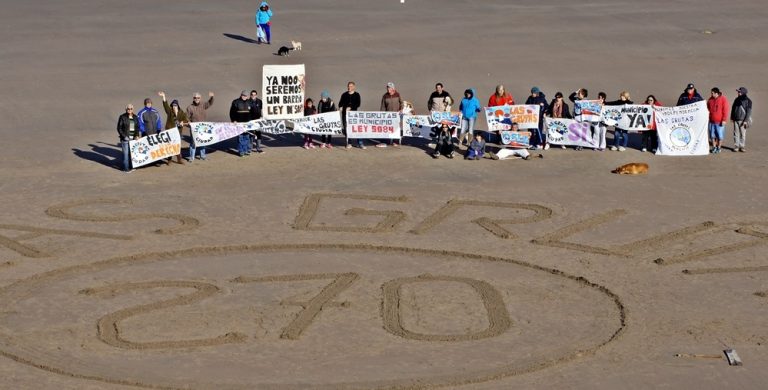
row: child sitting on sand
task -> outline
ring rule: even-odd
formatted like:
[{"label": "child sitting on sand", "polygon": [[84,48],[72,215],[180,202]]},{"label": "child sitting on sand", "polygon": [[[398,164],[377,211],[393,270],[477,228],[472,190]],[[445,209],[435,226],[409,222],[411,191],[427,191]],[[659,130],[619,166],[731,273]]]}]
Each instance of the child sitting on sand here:
[{"label": "child sitting on sand", "polygon": [[472,160],[478,160],[483,157],[486,144],[481,134],[477,133],[475,136],[474,140],[472,140],[469,146],[465,159]]}]

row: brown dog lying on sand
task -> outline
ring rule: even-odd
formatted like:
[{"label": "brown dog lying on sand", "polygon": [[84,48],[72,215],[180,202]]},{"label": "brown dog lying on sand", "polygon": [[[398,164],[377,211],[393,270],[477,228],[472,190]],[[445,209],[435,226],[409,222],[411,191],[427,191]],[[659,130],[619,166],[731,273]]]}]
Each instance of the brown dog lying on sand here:
[{"label": "brown dog lying on sand", "polygon": [[623,174],[635,175],[640,174],[647,174],[649,169],[648,164],[644,163],[629,163],[618,167],[612,171],[612,173]]}]

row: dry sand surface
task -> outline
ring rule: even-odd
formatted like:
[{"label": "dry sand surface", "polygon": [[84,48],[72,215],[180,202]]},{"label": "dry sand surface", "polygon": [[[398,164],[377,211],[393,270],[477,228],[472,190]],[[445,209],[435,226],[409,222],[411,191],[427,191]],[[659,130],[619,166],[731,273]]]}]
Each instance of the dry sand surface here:
[{"label": "dry sand surface", "polygon": [[[253,45],[255,1],[3,1],[0,16],[0,136],[0,389],[70,389],[185,388],[202,389],[544,388],[607,389],[624,388],[759,389],[768,384],[768,223],[766,143],[763,119],[768,53],[767,10],[759,1],[530,1],[382,0],[274,1],[273,46]],[[209,153],[209,161],[120,172],[115,122],[127,102],[138,106],[161,89],[187,106],[194,91],[217,94],[208,119],[226,121],[230,101],[243,89],[260,89],[261,65],[306,63],[309,97],[328,89],[336,100],[349,80],[357,81],[364,109],[376,110],[389,80],[421,113],[436,81],[455,96],[474,86],[483,103],[500,82],[521,102],[534,84],[551,96],[583,87],[615,97],[626,88],[638,102],[649,93],[672,105],[687,82],[695,82],[703,96],[718,85],[732,101],[737,87],[747,86],[755,105],[755,126],[748,131],[748,152],[689,158],[658,157],[632,149],[624,153],[563,150],[546,150],[543,159],[504,161],[431,160],[422,147],[302,150],[297,136],[266,141],[267,153],[240,159],[222,145]],[[610,169],[628,162],[648,162],[650,174],[636,177],[612,176]],[[680,358],[674,354],[721,355],[725,348],[735,348],[745,365],[731,368],[723,358]],[[303,41],[303,50],[285,58],[272,54],[291,39]]]}]

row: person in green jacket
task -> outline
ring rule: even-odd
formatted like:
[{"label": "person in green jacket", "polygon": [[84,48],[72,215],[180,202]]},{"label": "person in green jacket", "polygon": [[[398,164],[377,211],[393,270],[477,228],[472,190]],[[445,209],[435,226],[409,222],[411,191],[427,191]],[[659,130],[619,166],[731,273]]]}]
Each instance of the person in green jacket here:
[{"label": "person in green jacket", "polygon": [[[167,101],[166,95],[164,91],[161,91],[157,94],[163,98],[163,105],[167,118],[165,125],[165,130],[167,130],[175,127],[179,129],[179,133],[181,134],[183,127],[189,125],[189,120],[185,112],[180,107],[178,100],[174,100],[169,104]],[[176,155],[178,165],[179,164],[185,164],[181,154]],[[170,157],[167,161],[170,161]]]}]

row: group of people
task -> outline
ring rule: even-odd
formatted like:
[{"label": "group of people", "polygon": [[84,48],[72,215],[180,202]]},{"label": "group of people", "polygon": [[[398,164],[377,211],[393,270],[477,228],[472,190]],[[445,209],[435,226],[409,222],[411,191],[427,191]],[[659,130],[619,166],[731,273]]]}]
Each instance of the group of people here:
[{"label": "group of people", "polygon": [[[125,111],[118,119],[117,127],[123,152],[124,170],[131,171],[129,141],[175,127],[181,130],[191,122],[207,121],[206,111],[214,104],[214,94],[210,92],[207,101],[202,101],[202,94],[195,93],[191,104],[183,111],[178,100],[168,102],[164,92],[160,92],[167,121],[163,124],[160,113],[152,106],[152,99],[144,99],[144,107],[136,114],[132,104],[127,105]],[[458,129],[446,123],[441,123],[434,139],[435,147],[432,156],[437,159],[441,154],[452,159],[456,150],[466,145],[465,159],[480,160],[485,154],[486,142],[501,144],[500,133],[475,132],[475,123],[483,107],[476,95],[475,88],[465,89],[458,108],[461,118]],[[711,89],[708,101],[710,153],[720,153],[728,119],[733,122],[734,152],[745,152],[746,131],[751,125],[752,102],[745,87],[737,88],[738,97],[732,103],[729,116],[728,101],[720,89],[716,87]],[[532,87],[524,104],[539,106],[539,122],[537,128],[531,129],[530,148],[548,150],[549,146],[543,118],[574,118],[571,110],[562,93],[558,91],[550,102],[540,88]],[[357,111],[363,102],[354,82],[350,81],[337,106],[326,89],[322,92],[317,105],[308,97],[304,104],[304,116],[336,111],[340,112],[343,131],[346,135],[346,116],[349,111]],[[244,91],[230,104],[229,119],[234,123],[243,123],[262,118],[262,102],[256,90]],[[395,87],[395,83],[389,82],[381,99],[380,111],[413,113]],[[442,83],[437,83],[427,102],[428,111],[450,112],[455,102]],[[261,131],[246,132],[238,136],[238,156],[249,156],[255,147],[257,153],[263,153]],[[488,107],[516,104],[514,97],[499,84],[488,100]],[[678,107],[704,100],[693,84],[688,84],[678,100]],[[651,129],[642,132],[641,151],[656,151],[658,144],[657,135],[652,122]],[[629,142],[629,131],[615,126],[612,151],[625,151]],[[489,154],[492,159],[512,157],[529,158],[529,153],[520,147],[503,147],[498,152]],[[617,100],[607,101],[607,93],[599,92],[596,100],[603,106],[634,104],[628,92],[622,91]],[[194,137],[190,137],[187,161],[194,162],[198,150],[201,161],[206,159],[205,147],[196,147]],[[586,88],[581,88],[567,96],[572,103],[588,99],[589,93]],[[590,124],[604,143],[607,125],[601,122]],[[317,148],[311,135],[303,134],[303,147],[307,149]],[[322,135],[319,148],[333,148],[331,135]],[[654,95],[648,95],[643,104],[657,106],[662,105]],[[399,146],[399,140],[376,143],[376,147]],[[356,139],[356,147],[366,149],[364,139]],[[600,151],[607,149],[604,144],[594,149]],[[513,122],[511,130],[518,131],[517,124]],[[176,162],[184,164],[180,154]],[[352,148],[347,137],[346,148]]]}]

